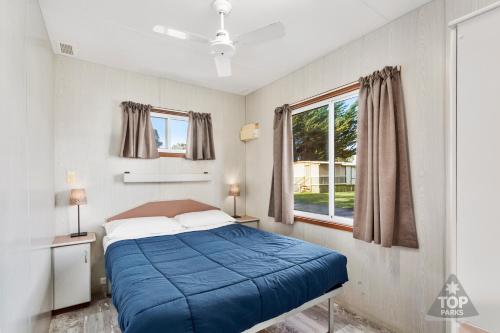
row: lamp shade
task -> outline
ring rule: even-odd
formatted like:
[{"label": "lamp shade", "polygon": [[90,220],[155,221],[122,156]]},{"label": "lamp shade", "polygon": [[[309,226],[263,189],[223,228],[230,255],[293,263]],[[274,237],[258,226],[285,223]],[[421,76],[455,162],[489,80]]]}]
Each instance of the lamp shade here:
[{"label": "lamp shade", "polygon": [[229,193],[227,193],[231,196],[240,196],[240,188],[238,184],[231,184],[229,188]]},{"label": "lamp shade", "polygon": [[70,200],[69,200],[71,205],[85,205],[87,202],[86,194],[85,189],[72,189],[70,193]]}]

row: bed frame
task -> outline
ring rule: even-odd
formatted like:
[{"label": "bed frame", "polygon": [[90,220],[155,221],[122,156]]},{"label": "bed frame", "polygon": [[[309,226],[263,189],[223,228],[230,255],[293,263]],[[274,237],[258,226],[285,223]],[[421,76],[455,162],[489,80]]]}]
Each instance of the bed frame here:
[{"label": "bed frame", "polygon": [[[176,200],[168,201],[150,202],[108,218],[105,222],[110,222],[114,220],[130,218],[160,216],[173,217],[179,214],[201,211],[219,209],[219,208],[189,199],[185,200]],[[289,317],[308,309],[328,300],[329,315],[328,326],[328,333],[334,333],[334,297],[341,293],[342,286],[321,296],[309,301],[298,307],[290,311],[260,323],[243,332],[244,333],[256,333],[271,326],[283,321]],[[111,290],[109,280],[108,283],[108,294],[111,295]]]},{"label": "bed frame", "polygon": [[139,206],[118,214],[107,219],[106,222],[110,222],[114,220],[141,217],[165,216],[172,218],[180,214],[192,212],[211,210],[219,210],[219,208],[190,199],[185,199],[183,200],[160,201],[154,202],[149,202]]},{"label": "bed frame", "polygon": [[329,317],[328,324],[328,332],[333,333],[334,331],[334,297],[341,293],[341,287],[329,292],[298,307],[290,311],[283,314],[260,323],[245,331],[242,333],[256,333],[260,331],[285,320],[289,317],[299,313],[307,309],[315,306],[327,300],[328,300]]}]

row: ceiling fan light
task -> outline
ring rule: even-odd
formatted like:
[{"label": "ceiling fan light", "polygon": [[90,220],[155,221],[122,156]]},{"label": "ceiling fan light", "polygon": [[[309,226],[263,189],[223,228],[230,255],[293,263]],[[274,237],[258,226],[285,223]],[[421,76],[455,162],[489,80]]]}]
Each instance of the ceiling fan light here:
[{"label": "ceiling fan light", "polygon": [[165,32],[165,27],[161,25],[156,25],[153,27],[153,31],[157,33],[164,34]]}]

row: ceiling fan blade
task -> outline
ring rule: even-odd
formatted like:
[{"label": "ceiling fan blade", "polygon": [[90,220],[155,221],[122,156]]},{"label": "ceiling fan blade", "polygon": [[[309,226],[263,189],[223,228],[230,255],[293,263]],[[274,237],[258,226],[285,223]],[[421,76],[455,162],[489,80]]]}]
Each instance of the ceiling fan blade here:
[{"label": "ceiling fan blade", "polygon": [[156,33],[170,37],[178,39],[191,41],[201,43],[208,43],[211,39],[207,37],[199,34],[182,31],[170,28],[168,28],[162,25],[157,25],[153,27],[153,31]]},{"label": "ceiling fan blade", "polygon": [[203,35],[198,34],[194,33],[186,33],[188,38],[187,39],[194,42],[198,42],[200,43],[207,44],[209,43],[211,39]]},{"label": "ceiling fan blade", "polygon": [[218,77],[228,77],[232,75],[231,72],[231,58],[226,56],[215,56],[214,58]]},{"label": "ceiling fan blade", "polygon": [[242,44],[240,45],[261,43],[268,41],[280,38],[285,36],[285,29],[284,25],[280,22],[276,22],[269,25],[241,35],[235,38],[235,43]]}]

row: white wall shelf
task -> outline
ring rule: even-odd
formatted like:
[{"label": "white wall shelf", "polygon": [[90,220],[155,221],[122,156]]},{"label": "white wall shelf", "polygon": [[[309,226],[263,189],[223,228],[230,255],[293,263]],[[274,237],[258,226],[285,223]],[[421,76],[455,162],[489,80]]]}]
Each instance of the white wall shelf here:
[{"label": "white wall shelf", "polygon": [[207,182],[212,180],[212,175],[207,173],[179,174],[137,174],[126,172],[123,175],[123,183],[165,183],[172,182],[170,183],[187,182]]}]

